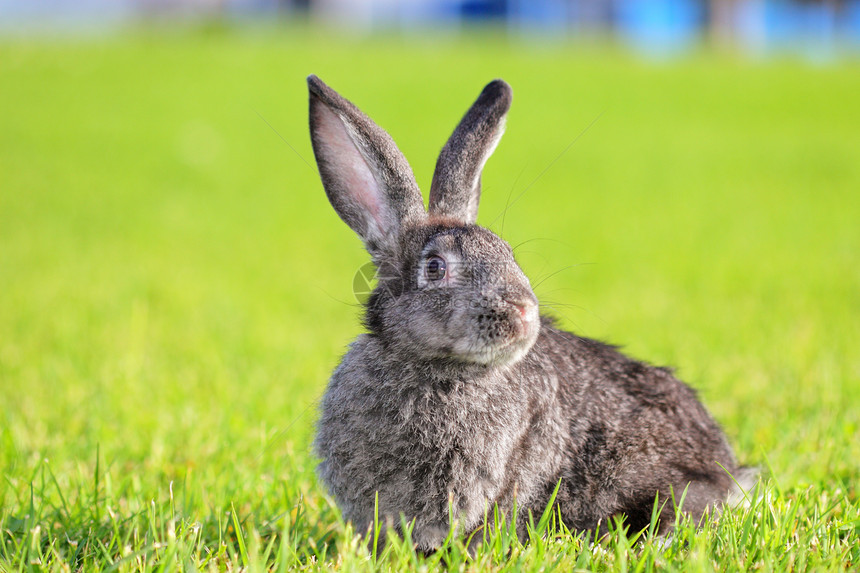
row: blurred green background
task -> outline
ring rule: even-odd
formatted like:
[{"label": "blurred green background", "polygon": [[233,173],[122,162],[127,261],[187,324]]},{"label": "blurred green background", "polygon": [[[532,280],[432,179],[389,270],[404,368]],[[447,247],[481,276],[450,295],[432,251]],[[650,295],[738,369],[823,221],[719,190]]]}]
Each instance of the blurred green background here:
[{"label": "blurred green background", "polygon": [[450,35],[350,37],[326,28],[213,26],[137,30],[88,38],[0,40],[0,468],[0,509],[7,528],[31,506],[31,485],[40,481],[36,503],[67,528],[62,505],[87,507],[95,476],[95,497],[111,500],[112,511],[131,515],[153,501],[182,496],[186,514],[205,523],[232,505],[264,522],[303,495],[323,530],[335,521],[333,510],[314,478],[310,445],[317,401],[347,344],[361,329],[351,280],[368,258],[359,241],[331,210],[319,182],[307,133],[306,75],[314,73],[353,101],[393,135],[426,192],[438,150],[485,83],[498,76],[512,84],[515,96],[504,139],[485,168],[480,220],[511,242],[547,311],[578,333],[618,343],[636,357],[676,367],[726,429],[742,461],[769,466],[780,485],[846,493],[855,503],[860,467],[860,108],[860,67],[850,60],[820,68],[789,60],[758,62],[704,52],[657,64],[645,62],[610,45],[527,42],[485,29]]}]

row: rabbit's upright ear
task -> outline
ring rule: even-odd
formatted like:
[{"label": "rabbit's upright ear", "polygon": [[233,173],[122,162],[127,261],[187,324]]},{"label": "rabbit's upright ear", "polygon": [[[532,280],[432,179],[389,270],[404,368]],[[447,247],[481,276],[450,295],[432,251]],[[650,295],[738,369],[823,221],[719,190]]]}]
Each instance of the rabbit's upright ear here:
[{"label": "rabbit's upright ear", "polygon": [[442,150],[437,162],[430,191],[429,208],[431,214],[450,216],[471,224],[476,220],[480,194],[480,181],[482,169],[498,143],[504,131],[505,118],[512,102],[512,89],[505,81],[498,79],[488,84],[462,119]]},{"label": "rabbit's upright ear", "polygon": [[375,256],[392,246],[402,225],[408,221],[426,217],[420,193],[410,166],[390,136],[350,102],[341,96],[312,74],[307,78],[310,95],[309,123],[313,148],[323,185],[330,202],[341,218],[361,237],[370,253]]}]

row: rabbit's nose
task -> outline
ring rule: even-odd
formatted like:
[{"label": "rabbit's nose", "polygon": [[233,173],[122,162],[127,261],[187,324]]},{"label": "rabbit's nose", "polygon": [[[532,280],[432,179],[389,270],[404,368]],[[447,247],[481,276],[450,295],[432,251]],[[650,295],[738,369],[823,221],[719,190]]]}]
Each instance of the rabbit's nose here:
[{"label": "rabbit's nose", "polygon": [[534,320],[537,315],[537,305],[531,299],[523,298],[506,298],[505,301],[515,307],[518,311],[523,322],[528,323]]}]

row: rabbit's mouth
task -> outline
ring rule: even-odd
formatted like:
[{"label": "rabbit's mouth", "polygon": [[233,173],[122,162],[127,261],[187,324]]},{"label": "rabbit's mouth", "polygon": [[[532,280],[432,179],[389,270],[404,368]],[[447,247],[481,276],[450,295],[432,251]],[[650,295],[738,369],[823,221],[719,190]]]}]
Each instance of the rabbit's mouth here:
[{"label": "rabbit's mouth", "polygon": [[531,348],[536,338],[536,333],[534,337],[524,338],[516,338],[494,343],[489,345],[475,345],[468,352],[459,356],[467,361],[488,366],[502,366],[514,363],[524,357]]},{"label": "rabbit's mouth", "polygon": [[498,366],[509,364],[518,361],[531,349],[537,337],[540,327],[538,305],[532,299],[521,299],[509,300],[505,299],[502,308],[490,313],[479,314],[475,318],[479,334],[470,343],[455,346],[454,351],[460,358],[466,361],[480,364]]}]

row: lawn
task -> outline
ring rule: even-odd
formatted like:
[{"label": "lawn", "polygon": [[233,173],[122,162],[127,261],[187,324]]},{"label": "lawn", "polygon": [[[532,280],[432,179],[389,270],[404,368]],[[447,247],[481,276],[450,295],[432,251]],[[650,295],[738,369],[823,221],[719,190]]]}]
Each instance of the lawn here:
[{"label": "lawn", "polygon": [[[0,39],[0,487],[0,570],[117,571],[338,569],[345,571],[420,569],[525,570],[588,568],[620,570],[856,570],[860,565],[860,70],[856,61],[815,68],[796,61],[756,62],[704,52],[671,62],[647,63],[608,46],[534,43],[483,31],[433,38],[350,38],[324,29],[212,27],[196,30],[174,28],[51,40]],[[368,259],[359,241],[334,214],[319,183],[307,133],[306,76],[313,72],[363,108],[395,137],[426,193],[437,152],[486,81],[503,76],[516,93],[505,137],[486,167],[480,221],[510,240],[546,309],[570,330],[619,344],[636,357],[676,367],[727,431],[741,461],[762,466],[768,476],[749,508],[732,509],[698,530],[686,522],[668,539],[639,539],[616,523],[600,542],[590,542],[552,522],[536,524],[533,542],[521,546],[500,528],[473,560],[458,541],[432,556],[416,556],[407,543],[392,542],[383,554],[369,556],[315,478],[310,445],[318,400],[345,347],[361,329],[352,278]]]}]

